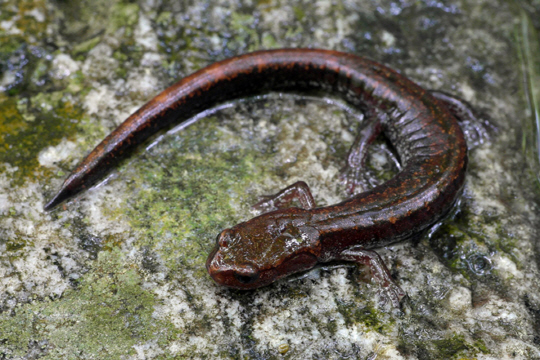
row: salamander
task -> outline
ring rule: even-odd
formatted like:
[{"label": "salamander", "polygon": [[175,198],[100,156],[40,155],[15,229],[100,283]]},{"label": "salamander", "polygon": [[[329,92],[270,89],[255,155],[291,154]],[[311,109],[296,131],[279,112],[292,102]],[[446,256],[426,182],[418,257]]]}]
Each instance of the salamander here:
[{"label": "salamander", "polygon": [[[381,131],[394,147],[402,169],[389,181],[330,206],[317,207],[307,184],[300,181],[272,196],[264,198],[257,206],[270,211],[224,230],[217,236],[215,248],[211,252],[206,263],[209,274],[217,284],[239,289],[252,289],[267,285],[290,274],[311,269],[317,264],[335,260],[356,262],[370,266],[373,277],[385,288],[392,303],[398,306],[405,293],[392,278],[380,257],[373,249],[411,238],[427,229],[447,214],[462,192],[467,168],[467,145],[458,121],[459,112],[454,109],[459,106],[445,94],[427,91],[394,70],[366,58],[336,51],[313,49],[282,49],[254,52],[217,62],[182,79],[159,94],[130,116],[99,144],[65,180],[59,192],[44,207],[48,210],[94,184],[113,168],[116,163],[139,144],[157,132],[174,124],[194,122],[192,117],[204,110],[230,100],[271,92],[328,93],[339,97],[365,114],[365,120],[349,153],[344,178],[351,192],[358,185],[368,145]],[[300,206],[290,206],[295,199]]]}]

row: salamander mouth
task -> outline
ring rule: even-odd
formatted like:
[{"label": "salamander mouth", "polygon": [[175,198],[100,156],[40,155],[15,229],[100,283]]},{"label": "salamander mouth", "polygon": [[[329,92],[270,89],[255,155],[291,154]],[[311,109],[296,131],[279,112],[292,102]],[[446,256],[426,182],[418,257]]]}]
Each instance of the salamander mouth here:
[{"label": "salamander mouth", "polygon": [[241,284],[248,286],[255,283],[259,278],[260,274],[252,268],[242,268],[240,271],[236,270],[233,271],[233,275],[236,280]]}]

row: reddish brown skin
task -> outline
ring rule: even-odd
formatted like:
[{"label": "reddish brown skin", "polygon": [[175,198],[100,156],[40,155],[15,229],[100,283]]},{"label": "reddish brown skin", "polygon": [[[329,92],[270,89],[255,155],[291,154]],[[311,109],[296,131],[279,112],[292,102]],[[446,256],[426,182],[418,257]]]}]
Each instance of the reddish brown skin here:
[{"label": "reddish brown skin", "polygon": [[289,208],[266,213],[223,231],[218,237],[216,247],[209,256],[207,266],[209,273],[217,283],[236,288],[249,289],[266,285],[286,275],[311,268],[317,263],[346,258],[344,252],[357,248],[370,249],[407,239],[424,230],[442,218],[457,200],[463,188],[467,163],[467,147],[460,126],[444,104],[422,88],[393,70],[365,58],[340,52],[311,49],[284,49],[255,52],[215,63],[181,80],[158,95],[132,115],[97,146],[67,179],[59,193],[45,207],[49,209],[93,184],[112,168],[116,162],[140,143],[162,129],[187,120],[194,115],[221,102],[271,91],[321,91],[337,95],[361,110],[376,109],[382,116],[382,130],[397,151],[403,165],[402,170],[390,181],[335,205],[311,209]]}]

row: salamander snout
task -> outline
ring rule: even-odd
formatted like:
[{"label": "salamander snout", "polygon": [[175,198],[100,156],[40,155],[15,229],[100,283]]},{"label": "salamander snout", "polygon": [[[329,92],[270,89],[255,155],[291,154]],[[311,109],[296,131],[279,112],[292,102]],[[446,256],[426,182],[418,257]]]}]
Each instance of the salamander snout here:
[{"label": "salamander snout", "polygon": [[239,289],[253,289],[261,286],[260,281],[261,275],[257,268],[235,255],[230,253],[230,249],[228,249],[229,243],[231,239],[231,234],[230,230],[225,230],[217,237],[216,245],[207,259],[206,266],[208,273],[217,284]]},{"label": "salamander snout", "polygon": [[209,274],[217,284],[238,289],[252,289],[260,287],[261,285],[258,281],[260,278],[260,273],[252,265],[245,265],[225,264],[223,260],[223,255],[217,246],[207,260],[206,266]]}]

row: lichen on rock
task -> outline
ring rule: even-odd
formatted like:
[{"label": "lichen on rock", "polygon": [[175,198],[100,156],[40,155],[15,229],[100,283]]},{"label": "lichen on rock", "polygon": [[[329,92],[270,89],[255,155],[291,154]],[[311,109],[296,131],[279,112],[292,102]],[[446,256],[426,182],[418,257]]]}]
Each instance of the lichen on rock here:
[{"label": "lichen on rock", "polygon": [[[169,0],[101,1],[5,0],[0,7],[0,358],[103,358],[120,359],[167,358],[258,359],[303,358],[459,359],[540,358],[540,284],[538,280],[538,189],[520,147],[521,121],[526,121],[526,91],[522,87],[522,37],[517,36],[527,14],[505,1],[296,1],[283,0],[178,2]],[[53,211],[44,213],[43,206],[77,162],[131,113],[176,80],[218,60],[253,50],[286,47],[315,47],[347,51],[385,63],[429,89],[436,89],[462,96],[489,117],[497,129],[486,142],[470,150],[470,163],[464,195],[459,208],[423,238],[379,250],[408,297],[399,312],[380,302],[384,297],[363,269],[344,264],[317,269],[255,291],[241,292],[216,287],[208,276],[203,264],[220,230],[254,216],[250,207],[260,196],[274,192],[300,179],[308,182],[321,206],[343,200],[344,190],[337,177],[363,115],[334,99],[281,94],[238,100],[209,113],[197,123],[180,131],[171,128],[140,147],[106,181]],[[369,155],[368,170],[383,182],[395,174],[386,141],[379,138]]]}]

